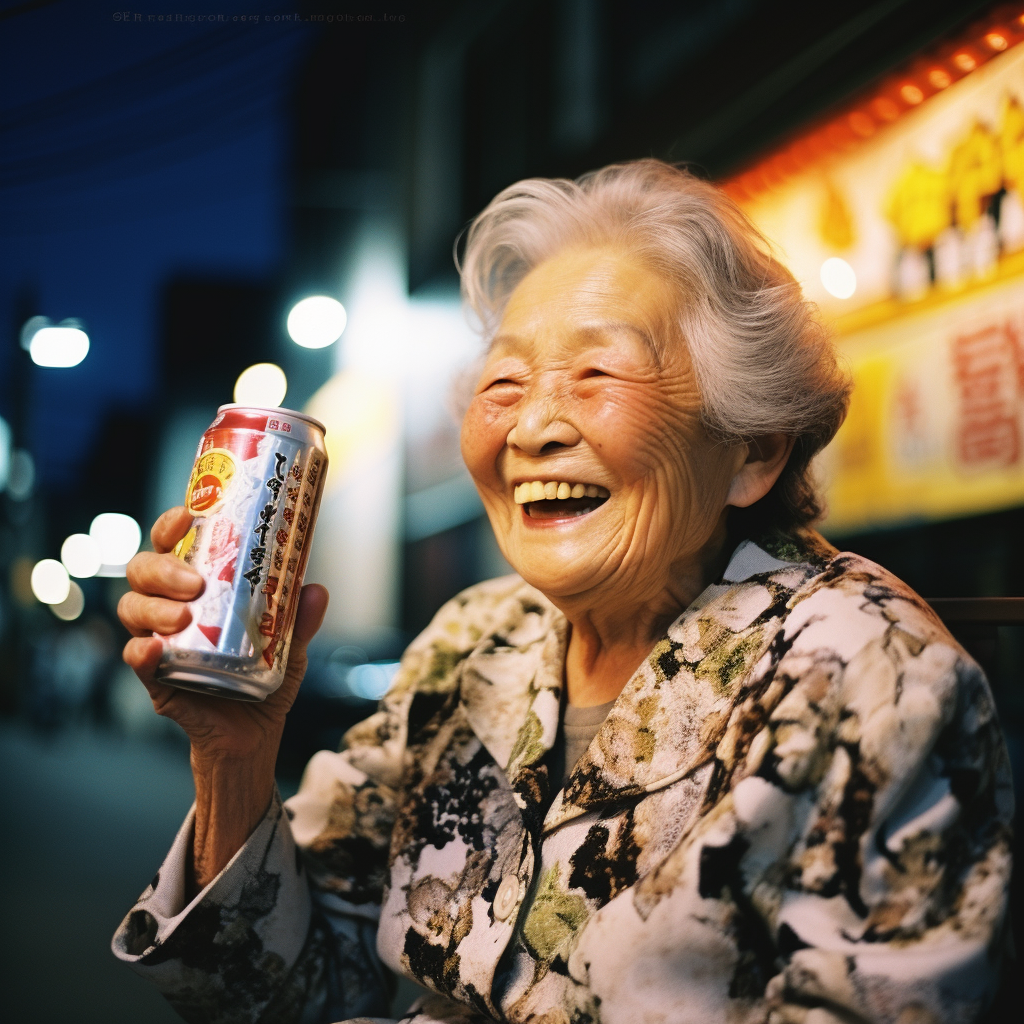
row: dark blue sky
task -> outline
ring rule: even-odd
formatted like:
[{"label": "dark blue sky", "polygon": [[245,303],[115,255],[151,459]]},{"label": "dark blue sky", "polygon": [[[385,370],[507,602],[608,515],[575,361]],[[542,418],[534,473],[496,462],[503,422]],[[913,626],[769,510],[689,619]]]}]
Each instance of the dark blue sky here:
[{"label": "dark blue sky", "polygon": [[[175,273],[255,277],[271,274],[282,258],[286,227],[284,182],[288,145],[285,106],[292,76],[314,35],[306,25],[265,20],[282,6],[261,1],[132,5],[128,21],[94,0],[65,0],[0,20],[0,325],[4,332],[0,370],[7,379],[14,349],[15,296],[27,287],[38,296],[38,312],[57,320],[74,315],[86,321],[92,350],[81,366],[68,370],[32,370],[32,446],[43,483],[69,484],[90,447],[105,411],[116,406],[142,406],[153,393],[160,288]],[[223,13],[225,22],[150,22],[147,16],[168,13]],[[10,387],[0,387],[0,411],[10,417]],[[260,15],[259,23],[232,23],[233,14]],[[202,352],[181,352],[201,372]],[[23,5],[3,1],[0,16]]]}]

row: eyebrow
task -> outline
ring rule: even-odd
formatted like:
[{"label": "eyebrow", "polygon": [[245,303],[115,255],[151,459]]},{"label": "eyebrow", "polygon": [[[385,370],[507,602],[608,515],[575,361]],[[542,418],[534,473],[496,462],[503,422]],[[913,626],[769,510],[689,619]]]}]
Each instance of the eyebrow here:
[{"label": "eyebrow", "polygon": [[583,326],[580,332],[589,335],[596,335],[609,331],[625,331],[638,337],[645,345],[660,367],[662,355],[652,336],[644,329],[629,321],[611,320],[602,320]]},{"label": "eyebrow", "polygon": [[[644,344],[660,368],[662,364],[662,353],[652,337],[647,331],[628,321],[612,320],[601,320],[584,324],[577,329],[577,333],[587,338],[601,337],[609,332],[625,331],[639,338]],[[513,351],[524,348],[526,343],[516,334],[498,334],[491,340],[490,349],[501,345]]]}]

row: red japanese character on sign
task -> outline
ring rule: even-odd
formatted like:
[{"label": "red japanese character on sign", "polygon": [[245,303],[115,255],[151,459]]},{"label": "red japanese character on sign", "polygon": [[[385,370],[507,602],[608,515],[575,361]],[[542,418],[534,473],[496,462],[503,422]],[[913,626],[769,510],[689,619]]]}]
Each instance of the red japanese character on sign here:
[{"label": "red japanese character on sign", "polygon": [[275,576],[268,576],[266,583],[262,589],[262,593],[268,596],[273,596],[277,589],[279,582],[279,577]]},{"label": "red japanese character on sign", "polygon": [[295,512],[293,508],[289,507],[285,507],[282,514],[285,521],[290,526],[294,520]]},{"label": "red japanese character on sign", "polygon": [[291,474],[296,481],[301,481],[302,477],[302,469],[300,465],[296,462],[291,471]]},{"label": "red japanese character on sign", "polygon": [[267,425],[267,429],[274,430],[279,429],[279,420],[271,418],[273,419],[268,419]]},{"label": "red japanese character on sign", "polygon": [[1008,322],[1000,327],[992,326],[955,339],[952,350],[954,380],[959,399],[959,415],[955,446],[958,460],[967,467],[1016,465],[1021,459],[1020,405],[1024,393],[1021,376],[1022,353],[1019,338],[1014,325]]},{"label": "red japanese character on sign", "polygon": [[277,533],[275,537],[276,541],[279,545],[284,545],[287,541],[288,537],[288,533],[283,527],[277,531]]}]

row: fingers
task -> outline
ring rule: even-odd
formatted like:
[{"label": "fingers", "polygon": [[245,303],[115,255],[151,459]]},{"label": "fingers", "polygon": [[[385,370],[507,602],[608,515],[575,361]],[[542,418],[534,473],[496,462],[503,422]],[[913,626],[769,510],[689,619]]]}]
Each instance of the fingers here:
[{"label": "fingers", "polygon": [[311,584],[303,587],[300,596],[293,636],[293,646],[297,645],[301,650],[306,647],[321,626],[329,602],[329,594],[326,588],[318,584]]},{"label": "fingers", "polygon": [[203,591],[204,579],[198,571],[172,555],[140,552],[128,563],[126,574],[133,591],[141,594],[164,597],[180,601],[193,600]]},{"label": "fingers", "polygon": [[301,589],[285,679],[281,687],[268,697],[266,704],[267,708],[278,708],[287,713],[297,693],[306,670],[307,662],[306,648],[321,625],[328,605],[329,594],[325,587],[317,584],[310,584]]},{"label": "fingers", "polygon": [[190,607],[183,602],[129,591],[123,595],[118,604],[118,616],[127,630],[135,637],[152,637],[152,634],[170,635],[182,631],[190,622],[192,617]]},{"label": "fingers", "polygon": [[191,620],[191,613],[186,603],[198,597],[205,585],[203,578],[198,572],[172,555],[140,552],[127,565],[127,577],[132,590],[120,599],[117,614],[128,631],[137,637],[148,637],[154,633],[169,635],[184,629]]},{"label": "fingers", "polygon": [[131,639],[125,647],[122,658],[128,666],[133,669],[146,688],[153,703],[155,711],[159,714],[166,714],[169,703],[179,692],[174,687],[155,681],[154,674],[163,653],[163,644],[157,637]]},{"label": "fingers", "polygon": [[183,506],[177,506],[166,511],[157,519],[151,530],[151,538],[155,551],[160,554],[170,552],[181,538],[185,536],[192,524],[193,518]]},{"label": "fingers", "polygon": [[163,651],[163,644],[158,638],[150,636],[146,638],[134,638],[127,643],[123,652],[123,660],[139,677],[147,687],[158,684],[153,684],[153,675]]}]

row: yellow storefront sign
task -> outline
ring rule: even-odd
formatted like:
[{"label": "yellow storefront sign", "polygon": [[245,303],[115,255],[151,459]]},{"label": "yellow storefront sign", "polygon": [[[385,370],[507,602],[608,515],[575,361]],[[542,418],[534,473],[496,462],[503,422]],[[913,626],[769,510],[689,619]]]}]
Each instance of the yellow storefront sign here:
[{"label": "yellow storefront sign", "polygon": [[[856,379],[848,420],[818,462],[830,507],[825,529],[837,534],[919,520],[971,515],[1024,503],[1024,46],[1015,46],[878,133],[744,204],[835,329],[841,352]],[[835,287],[826,270],[838,264],[853,287]]]},{"label": "yellow storefront sign", "polygon": [[848,419],[820,460],[830,505],[828,528],[836,533],[922,518],[935,519],[977,513],[1024,503],[1024,277],[992,284],[954,302],[937,302],[846,336],[843,347],[856,381]]}]

